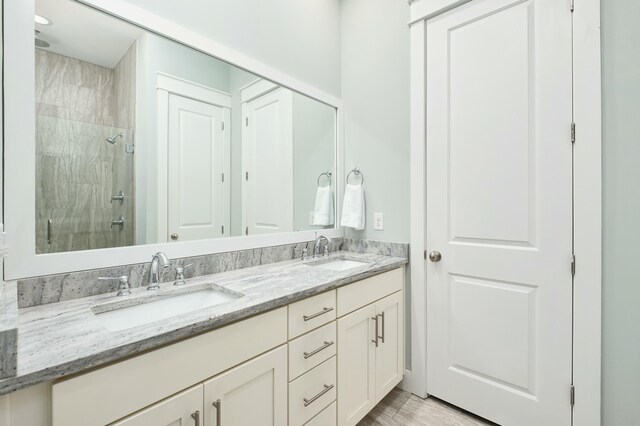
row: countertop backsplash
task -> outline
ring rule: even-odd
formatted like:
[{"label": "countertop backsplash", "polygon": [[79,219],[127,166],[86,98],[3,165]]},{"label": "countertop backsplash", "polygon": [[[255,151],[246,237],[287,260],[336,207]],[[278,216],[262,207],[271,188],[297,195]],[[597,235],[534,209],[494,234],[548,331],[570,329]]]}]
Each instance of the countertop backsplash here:
[{"label": "countertop backsplash", "polygon": [[[125,275],[130,277],[129,283],[133,289],[148,284],[150,262],[106,268],[82,271],[17,280],[18,307],[23,308],[113,292],[117,290],[118,282],[106,281],[99,281],[97,277],[108,276],[115,277]],[[177,267],[193,263],[193,267],[186,271],[187,278],[213,274],[227,271],[294,259],[302,257],[303,249],[307,248],[310,256],[313,252],[313,241],[206,255],[172,259],[169,267],[162,271],[162,282],[173,281]],[[334,238],[331,244],[331,252],[342,250],[391,256],[408,257],[409,245],[405,243],[393,243]]]}]

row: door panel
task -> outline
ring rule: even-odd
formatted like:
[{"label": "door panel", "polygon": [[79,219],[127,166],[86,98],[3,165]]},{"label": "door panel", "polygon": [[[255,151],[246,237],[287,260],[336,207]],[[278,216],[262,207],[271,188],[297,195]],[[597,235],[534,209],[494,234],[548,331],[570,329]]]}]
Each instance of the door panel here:
[{"label": "door panel", "polygon": [[376,381],[376,401],[379,401],[391,391],[402,379],[404,371],[403,364],[404,347],[403,342],[403,326],[402,292],[397,292],[375,303],[379,321],[379,345],[375,352],[376,360],[375,367]]},{"label": "door panel", "polygon": [[246,119],[243,136],[244,146],[243,153],[245,173],[244,197],[245,203],[244,209],[246,234],[255,234],[293,231],[293,130],[292,93],[287,89],[279,88],[245,104]]},{"label": "door panel", "polygon": [[572,149],[570,140],[571,106],[571,15],[566,3],[553,0],[475,0],[427,22],[426,36],[427,54],[427,250],[442,252],[441,262],[427,262],[427,390],[431,394],[503,425],[570,424],[569,386],[571,382],[571,327],[572,281],[570,270],[572,247]]},{"label": "door panel", "polygon": [[169,158],[168,177],[169,181],[168,202],[168,234],[178,234],[179,241],[221,237],[224,223],[224,201],[222,175],[224,170],[222,125],[224,113],[223,108],[180,96],[172,94],[169,97]]},{"label": "door panel", "polygon": [[[220,425],[229,426],[243,426],[247,425],[264,426],[279,426],[287,423],[287,346],[282,346],[245,363],[204,383],[205,426],[218,426],[217,416],[220,415]],[[212,405],[220,400],[218,407]]]},{"label": "door panel", "polygon": [[373,325],[376,312],[375,304],[371,304],[339,319],[337,327],[338,333],[338,426],[356,425],[376,404],[375,380],[375,345],[373,341],[375,337],[375,331]]},{"label": "door panel", "polygon": [[146,426],[150,425],[161,426],[190,426],[195,424],[196,417],[202,422],[203,409],[202,404],[203,385],[198,385],[171,397],[166,399],[122,420],[112,423],[113,426]]}]

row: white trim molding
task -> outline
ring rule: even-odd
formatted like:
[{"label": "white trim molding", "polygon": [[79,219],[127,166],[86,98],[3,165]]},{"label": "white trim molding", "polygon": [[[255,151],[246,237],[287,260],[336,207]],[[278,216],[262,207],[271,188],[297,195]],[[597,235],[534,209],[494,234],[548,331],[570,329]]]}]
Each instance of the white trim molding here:
[{"label": "white trim molding", "polygon": [[[35,62],[33,52],[33,17],[35,9],[34,0],[4,2],[4,101],[7,106],[4,110],[5,140],[5,176],[10,177],[4,181],[5,207],[5,224],[9,253],[5,260],[5,276],[7,280],[146,262],[155,251],[164,251],[170,258],[177,258],[302,242],[315,239],[319,232],[314,230],[274,234],[234,237],[196,241],[167,243],[36,255],[35,244],[35,118],[34,110],[35,96]],[[319,101],[336,109],[336,175],[342,175],[344,161],[342,103],[340,99],[254,59],[250,58],[212,40],[123,0],[75,0],[96,9],[246,70]],[[343,237],[343,228],[334,228],[320,232],[330,237]],[[337,176],[337,195],[343,192],[342,178]],[[338,195],[336,204],[339,212],[340,204]]]},{"label": "white trim molding", "polygon": [[411,373],[406,375],[402,387],[423,398],[427,396],[426,370],[427,366],[426,351],[426,309],[427,305],[426,294],[426,270],[424,257],[426,238],[426,199],[425,195],[426,161],[426,130],[425,126],[426,102],[426,82],[425,21],[421,20],[410,27],[411,52],[410,63],[410,192],[410,227],[411,231],[410,244],[411,308]]},{"label": "white trim molding", "polygon": [[599,425],[601,420],[601,377],[602,247],[602,176],[601,55],[600,0],[575,0],[573,19],[573,44],[574,118],[576,125],[576,141],[574,147],[574,251],[576,258],[576,270],[574,280],[573,380],[576,395],[573,413],[573,424],[577,426]]}]

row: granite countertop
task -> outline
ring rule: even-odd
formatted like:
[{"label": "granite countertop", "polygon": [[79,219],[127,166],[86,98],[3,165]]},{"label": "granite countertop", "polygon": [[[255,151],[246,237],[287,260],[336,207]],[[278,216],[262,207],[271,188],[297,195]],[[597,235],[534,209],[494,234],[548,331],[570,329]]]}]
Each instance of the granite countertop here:
[{"label": "granite countertop", "polygon": [[[342,271],[334,271],[306,264],[299,259],[269,264],[188,279],[186,285],[174,287],[171,282],[163,284],[158,292],[151,297],[145,287],[134,289],[132,296],[118,297],[113,293],[20,309],[18,323],[18,356],[17,375],[0,381],[0,395],[29,386],[79,372],[217,328],[248,317],[402,266],[409,261],[405,258],[353,252],[337,252],[330,255],[329,259],[342,258],[364,262],[365,265]],[[166,294],[204,288],[212,283],[243,296],[223,304],[119,331],[110,332],[101,325],[92,311],[111,303],[128,303],[137,298],[161,297]]]}]

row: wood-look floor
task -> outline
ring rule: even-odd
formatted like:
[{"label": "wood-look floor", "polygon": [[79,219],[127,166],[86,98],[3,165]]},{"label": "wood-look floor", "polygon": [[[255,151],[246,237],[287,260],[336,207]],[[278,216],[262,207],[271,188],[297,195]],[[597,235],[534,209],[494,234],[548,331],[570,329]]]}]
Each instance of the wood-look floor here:
[{"label": "wood-look floor", "polygon": [[494,424],[433,397],[423,399],[395,387],[357,426],[412,426],[416,425],[439,426],[485,426]]}]

